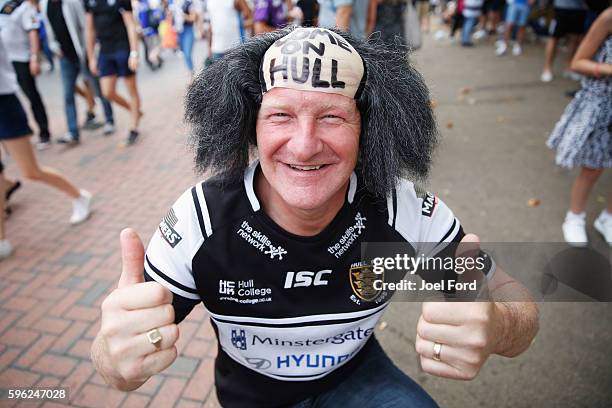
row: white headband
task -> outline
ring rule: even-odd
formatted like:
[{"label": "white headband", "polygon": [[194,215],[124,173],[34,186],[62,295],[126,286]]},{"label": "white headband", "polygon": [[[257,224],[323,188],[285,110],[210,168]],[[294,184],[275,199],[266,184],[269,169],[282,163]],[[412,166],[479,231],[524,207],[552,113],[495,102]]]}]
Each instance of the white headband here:
[{"label": "white headband", "polygon": [[364,66],[362,58],[350,44],[339,35],[329,30],[321,28],[298,28],[287,35],[273,43],[264,55],[260,69],[260,74],[263,94],[272,89],[278,87],[338,94],[352,98],[356,97],[364,75]]}]

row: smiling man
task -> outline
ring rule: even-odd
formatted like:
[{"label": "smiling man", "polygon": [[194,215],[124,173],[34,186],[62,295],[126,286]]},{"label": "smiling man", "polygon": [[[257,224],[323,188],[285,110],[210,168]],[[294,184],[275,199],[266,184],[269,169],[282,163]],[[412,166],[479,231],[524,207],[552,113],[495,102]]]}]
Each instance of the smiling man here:
[{"label": "smiling man", "polygon": [[[370,268],[360,257],[363,242],[405,242],[417,253],[436,254],[454,241],[478,245],[476,235],[465,235],[459,222],[443,202],[413,185],[427,175],[436,132],[428,94],[420,76],[407,63],[404,52],[354,39],[346,34],[326,29],[291,28],[257,37],[231,51],[196,78],[186,97],[186,120],[191,124],[197,166],[218,175],[187,190],[170,209],[150,242],[146,255],[138,236],[129,229],[122,233],[123,270],[118,286],[102,304],[102,326],[91,350],[96,367],[108,383],[121,390],[134,390],[177,358],[178,325],[200,301],[205,304],[220,345],[215,366],[216,393],[223,406],[266,407],[284,406],[437,407],[430,396],[391,362],[373,335],[374,329],[390,300],[392,291],[372,289]],[[463,380],[474,378],[491,353],[514,357],[526,349],[537,332],[537,310],[532,303],[487,302],[469,303],[423,303],[415,347],[426,373]],[[526,290],[498,268],[489,265],[484,271],[492,295],[501,301],[511,286],[515,294]],[[436,244],[436,250],[426,250],[427,242]],[[248,163],[251,153],[258,159]]]}]

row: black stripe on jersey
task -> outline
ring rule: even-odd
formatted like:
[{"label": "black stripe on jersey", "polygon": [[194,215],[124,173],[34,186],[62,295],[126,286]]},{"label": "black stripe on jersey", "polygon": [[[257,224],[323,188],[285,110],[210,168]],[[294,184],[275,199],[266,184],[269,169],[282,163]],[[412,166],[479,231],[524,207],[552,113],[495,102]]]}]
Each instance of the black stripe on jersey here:
[{"label": "black stripe on jersey", "polygon": [[398,211],[397,198],[397,193],[395,187],[392,191],[392,203],[394,212],[393,213],[393,223],[392,225],[395,229],[397,215]]},{"label": "black stripe on jersey", "polygon": [[151,263],[148,257],[149,256],[145,256],[145,259],[150,268],[163,279],[172,285],[184,291],[189,293],[198,294],[198,290],[190,288],[183,285],[169,277],[162,272]]},{"label": "black stripe on jersey", "polygon": [[201,208],[199,200],[197,196],[196,186],[194,186],[191,190],[192,196],[193,198],[199,224],[202,234],[203,238],[207,236]]},{"label": "black stripe on jersey", "polygon": [[457,222],[456,216],[453,220],[453,222],[450,228],[447,232],[442,238],[439,242],[444,242],[447,237],[451,234],[454,229]]},{"label": "black stripe on jersey", "polygon": [[325,325],[331,325],[348,323],[366,319],[386,308],[388,306],[388,302],[385,306],[367,315],[353,318],[307,322],[295,323],[279,323],[273,324],[254,322],[238,322],[229,320],[221,319],[211,316],[211,319],[218,322],[237,325],[263,327],[280,328],[305,327]]}]

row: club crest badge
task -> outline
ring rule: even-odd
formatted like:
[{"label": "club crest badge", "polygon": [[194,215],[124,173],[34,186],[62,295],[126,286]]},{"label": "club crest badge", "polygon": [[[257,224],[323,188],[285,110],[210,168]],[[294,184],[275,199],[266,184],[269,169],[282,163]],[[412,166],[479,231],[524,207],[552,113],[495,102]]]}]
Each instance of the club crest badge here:
[{"label": "club crest badge", "polygon": [[384,272],[380,274],[375,273],[371,265],[361,262],[353,264],[349,270],[349,278],[352,289],[355,295],[366,302],[374,301],[381,293],[382,289],[378,290],[374,288],[374,282],[379,280],[384,282]]}]

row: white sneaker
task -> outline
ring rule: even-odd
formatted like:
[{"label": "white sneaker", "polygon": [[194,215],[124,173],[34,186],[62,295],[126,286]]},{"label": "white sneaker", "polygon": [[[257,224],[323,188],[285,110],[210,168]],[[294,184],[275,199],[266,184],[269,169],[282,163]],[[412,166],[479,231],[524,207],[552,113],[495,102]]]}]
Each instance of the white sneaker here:
[{"label": "white sneaker", "polygon": [[436,41],[440,41],[448,37],[448,33],[442,30],[437,30],[434,34],[433,36]]},{"label": "white sneaker", "polygon": [[64,144],[70,146],[74,146],[78,144],[79,144],[79,140],[72,134],[68,132],[65,134],[57,139],[57,143]]},{"label": "white sneaker", "polygon": [[515,56],[520,56],[522,53],[522,47],[518,44],[514,44],[512,50],[512,54]]},{"label": "white sneaker", "polygon": [[601,233],[604,239],[608,244],[610,246],[612,246],[612,214],[606,214],[606,210],[603,210],[599,216],[594,222],[594,226],[597,231]]},{"label": "white sneaker", "polygon": [[479,40],[487,36],[487,32],[483,29],[481,29],[477,31],[473,34],[473,38],[476,40]]},{"label": "white sneaker", "polygon": [[495,52],[497,56],[501,56],[505,54],[507,50],[507,44],[503,41],[502,41],[497,44],[497,46]]},{"label": "white sneaker", "polygon": [[12,252],[12,247],[10,243],[7,239],[3,239],[5,240],[0,240],[0,259],[3,259],[8,257]]},{"label": "white sneaker", "polygon": [[564,239],[569,245],[576,247],[585,247],[588,243],[588,239],[586,231],[586,215],[584,212],[581,214],[576,214],[570,211],[568,211],[566,215],[564,223],[562,224],[562,228]]},{"label": "white sneaker", "polygon": [[105,123],[103,127],[103,134],[105,135],[109,135],[115,132],[115,128],[114,124],[110,123]]},{"label": "white sneaker", "polygon": [[52,146],[51,145],[50,141],[40,141],[36,143],[36,149],[39,151],[43,151],[48,149]]},{"label": "white sneaker", "polygon": [[92,194],[85,190],[80,191],[81,196],[73,201],[73,209],[70,221],[71,224],[74,225],[81,223],[89,217],[91,213],[90,204],[91,204]]},{"label": "white sneaker", "polygon": [[553,75],[551,71],[543,71],[540,77],[540,80],[545,83],[550,82],[553,80]]}]

